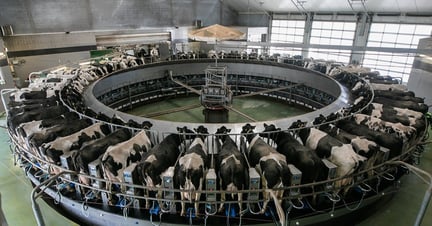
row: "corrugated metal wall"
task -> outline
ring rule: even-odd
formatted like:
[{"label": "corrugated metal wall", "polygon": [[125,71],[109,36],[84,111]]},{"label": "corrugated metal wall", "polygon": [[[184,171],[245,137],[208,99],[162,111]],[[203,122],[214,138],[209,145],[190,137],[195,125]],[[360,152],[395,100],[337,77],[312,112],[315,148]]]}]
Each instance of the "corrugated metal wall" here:
[{"label": "corrugated metal wall", "polygon": [[45,32],[58,32],[92,30],[138,29],[152,27],[192,26],[196,20],[201,20],[203,26],[205,26],[217,23],[225,25],[232,25],[236,23],[237,13],[223,4],[223,1],[215,0],[101,0],[83,0],[69,1],[47,0],[2,0],[0,3],[0,25],[11,24],[16,34],[36,33]]}]

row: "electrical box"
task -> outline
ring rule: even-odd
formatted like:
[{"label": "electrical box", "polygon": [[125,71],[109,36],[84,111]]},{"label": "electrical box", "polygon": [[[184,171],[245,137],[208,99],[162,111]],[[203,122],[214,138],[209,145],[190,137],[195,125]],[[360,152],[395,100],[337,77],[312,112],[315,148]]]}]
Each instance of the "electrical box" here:
[{"label": "electrical box", "polygon": [[379,160],[381,161],[377,162],[377,164],[381,164],[385,162],[389,159],[390,154],[390,150],[389,149],[384,147],[380,147],[380,151],[379,153],[380,157]]},{"label": "electrical box", "polygon": [[74,165],[72,159],[72,152],[68,152],[60,156],[60,162],[62,167],[69,170],[75,171]]},{"label": "electrical box", "polygon": [[[324,169],[327,173],[327,180],[330,180],[336,178],[336,172],[337,166],[333,163],[326,159],[322,159],[323,164],[324,162],[325,169]],[[333,189],[334,182],[328,182],[325,187],[326,190],[328,191],[333,190]]]},{"label": "electrical box", "polygon": [[171,189],[170,190],[166,190],[162,193],[164,193],[164,198],[167,199],[174,199],[174,191],[171,190],[174,189],[174,182],[173,178],[174,174],[174,168],[175,167],[171,166],[162,174],[162,184],[163,188],[167,189]]},{"label": "electrical box", "polygon": [[[60,161],[61,167],[72,171],[75,171],[75,168],[73,163],[72,156],[73,152],[68,152],[60,156]],[[71,175],[69,174],[65,174],[64,177],[71,180],[73,179]]]},{"label": "electrical box", "polygon": [[[290,172],[291,182],[290,186],[296,186],[301,184],[302,172],[297,168],[293,165],[292,164],[288,164],[289,172]],[[300,189],[298,188],[293,188],[291,189],[290,190],[290,196],[295,196],[300,194]]]},{"label": "electrical box", "polygon": [[[130,184],[140,184],[140,182],[134,180],[137,180],[138,176],[136,170],[137,163],[133,163],[127,167],[123,172],[123,174],[124,182]],[[136,193],[135,188],[131,187],[127,187],[129,188],[126,188],[126,193],[130,195],[135,195]]]},{"label": "electrical box", "polygon": [[[249,190],[256,190],[260,189],[261,181],[261,177],[258,173],[255,168],[249,168]],[[251,201],[259,200],[259,193],[258,191],[256,192],[249,192],[248,196],[248,200]]]},{"label": "electrical box", "polygon": [[[101,162],[100,158],[97,159],[88,164],[89,175],[94,177],[101,178],[102,173],[101,168]],[[92,179],[92,186],[98,188],[103,188],[103,182],[99,180],[96,180]]]},{"label": "electrical box", "polygon": [[[205,178],[206,190],[209,191],[215,191],[217,188],[217,177],[214,169],[209,169],[207,173]],[[216,193],[207,193],[206,198],[207,201],[216,201]]]}]

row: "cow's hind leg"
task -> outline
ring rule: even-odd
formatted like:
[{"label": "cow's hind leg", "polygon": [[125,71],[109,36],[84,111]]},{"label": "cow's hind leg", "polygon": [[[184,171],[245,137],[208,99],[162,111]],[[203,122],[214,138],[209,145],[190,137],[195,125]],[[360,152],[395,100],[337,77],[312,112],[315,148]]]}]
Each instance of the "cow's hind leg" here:
[{"label": "cow's hind leg", "polygon": [[185,200],[184,192],[180,192],[181,198],[181,211],[180,215],[183,216],[185,216],[185,204],[184,200]]},{"label": "cow's hind leg", "polygon": [[224,207],[224,203],[226,200],[226,194],[225,193],[221,193],[221,202],[219,206],[218,212],[222,212],[222,211]]},{"label": "cow's hind leg", "polygon": [[265,191],[263,193],[263,200],[264,198],[263,206],[260,213],[263,214],[265,213],[267,206],[269,202],[269,198],[270,198],[269,192]]},{"label": "cow's hind leg", "polygon": [[242,195],[243,195],[240,191],[238,194],[237,192],[238,198],[238,200],[239,204],[238,202],[239,208],[239,214],[242,214],[242,202],[243,198]]}]

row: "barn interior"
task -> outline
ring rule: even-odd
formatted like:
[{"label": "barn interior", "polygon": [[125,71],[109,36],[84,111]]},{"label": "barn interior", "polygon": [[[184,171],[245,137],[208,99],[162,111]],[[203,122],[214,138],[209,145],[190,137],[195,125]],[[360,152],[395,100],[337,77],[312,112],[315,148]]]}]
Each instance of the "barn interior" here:
[{"label": "barn interior", "polygon": [[[186,60],[206,60],[200,58],[212,58],[208,64],[212,64],[216,53],[216,65],[230,65],[230,58],[277,63],[283,63],[300,57],[303,68],[320,71],[314,65],[324,64],[355,65],[369,68],[383,76],[390,76],[422,99],[432,112],[432,12],[432,6],[428,0],[381,0],[282,0],[278,1],[262,0],[127,0],[123,1],[87,0],[62,2],[51,0],[38,1],[22,0],[1,0],[0,5],[0,89],[8,90],[28,87],[32,80],[73,65],[80,66],[88,64],[92,58],[108,56],[118,53],[123,53],[140,56],[145,64]],[[266,95],[257,95],[249,99],[235,97],[229,116],[213,116],[203,113],[204,104],[200,105],[197,96],[192,93],[172,100],[170,96],[135,108],[132,104],[123,106],[103,97],[113,93],[101,93],[97,98],[107,106],[135,116],[152,116],[153,120],[169,121],[160,123],[160,128],[166,128],[173,122],[195,123],[215,121],[229,124],[253,122],[275,121],[310,113],[325,107],[306,104],[287,105],[282,101],[271,99]],[[17,163],[7,129],[6,106],[0,105],[3,115],[0,120],[0,219],[11,225],[35,225],[40,224],[34,216],[30,196],[33,186]],[[419,211],[425,203],[424,196],[429,184],[411,172],[394,182],[399,189],[381,196],[392,197],[364,219],[356,221],[355,225],[412,225],[419,216]],[[201,40],[191,37],[189,33],[218,23],[241,32],[243,36],[226,40]],[[46,225],[80,225],[46,203],[38,201]],[[432,137],[425,141],[424,150],[413,165],[432,174]],[[178,70],[171,73],[180,82],[199,74],[193,70],[207,70],[186,66],[178,66]],[[426,204],[421,225],[432,225],[432,208]],[[242,62],[240,66],[258,74],[262,67]],[[169,70],[161,67],[158,79],[169,74]],[[237,70],[234,65],[228,68],[228,74]],[[232,89],[235,95],[247,95],[237,90]],[[118,84],[106,82],[113,90]],[[169,93],[172,87],[164,87],[163,92]],[[271,70],[269,74],[276,76],[278,72]],[[354,225],[345,221],[340,225]],[[178,71],[189,70],[189,74]]]}]

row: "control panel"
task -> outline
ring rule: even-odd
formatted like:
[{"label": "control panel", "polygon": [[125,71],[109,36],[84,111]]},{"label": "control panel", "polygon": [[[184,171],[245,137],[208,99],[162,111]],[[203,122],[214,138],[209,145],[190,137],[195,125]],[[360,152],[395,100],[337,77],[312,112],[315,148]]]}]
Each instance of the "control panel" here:
[{"label": "control panel", "polygon": [[[217,188],[217,177],[214,169],[209,169],[206,175],[205,179],[205,183],[206,187],[205,187],[207,191],[215,191]],[[216,193],[207,193],[206,198],[207,201],[216,201]]]},{"label": "control panel", "polygon": [[[327,180],[330,180],[336,178],[336,172],[337,166],[333,163],[326,159],[322,159],[323,164],[324,162],[325,169],[324,169],[327,173]],[[332,190],[334,186],[334,182],[328,182],[325,187],[325,188],[327,191],[331,191]]]},{"label": "control panel", "polygon": [[[290,186],[296,186],[301,184],[302,172],[297,168],[293,165],[292,164],[288,164],[288,168],[289,168],[291,182]],[[300,189],[298,188],[294,188],[290,189],[290,196],[300,195]]]},{"label": "control panel", "polygon": [[173,179],[174,173],[174,168],[175,167],[171,166],[162,174],[162,187],[166,189],[171,189],[169,190],[165,190],[163,193],[165,199],[174,199],[174,192],[171,190],[174,189],[174,177]]},{"label": "control panel", "polygon": [[[256,190],[260,189],[261,183],[261,178],[256,169],[254,168],[249,168],[249,190]],[[248,196],[248,200],[251,201],[259,200],[259,193],[258,191],[256,192],[249,192]]]},{"label": "control panel", "polygon": [[[93,161],[88,164],[89,175],[94,177],[101,178],[102,174],[102,171],[101,167],[102,167],[100,158],[97,159]],[[103,188],[103,182],[99,180],[93,180],[92,178],[92,186],[98,188]]]}]

